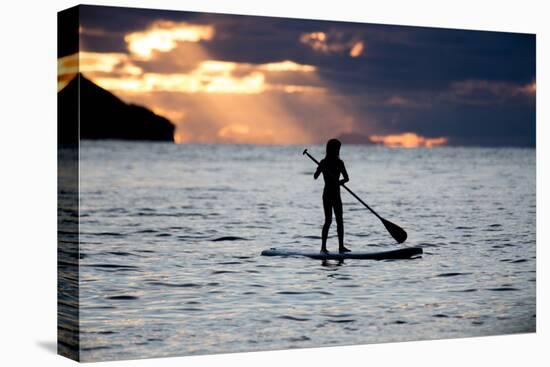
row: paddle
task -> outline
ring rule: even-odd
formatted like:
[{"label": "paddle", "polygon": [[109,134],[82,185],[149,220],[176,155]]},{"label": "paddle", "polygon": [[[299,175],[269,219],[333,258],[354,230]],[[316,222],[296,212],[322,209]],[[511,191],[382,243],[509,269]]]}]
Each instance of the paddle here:
[{"label": "paddle", "polygon": [[[368,205],[344,184],[340,185],[345,189],[362,204],[374,214],[377,218],[381,220],[383,224],[392,237],[399,243],[403,243],[407,238],[407,234],[402,228],[395,224],[383,218],[377,213]],[[318,165],[320,164],[313,156],[308,153],[307,149],[303,150],[303,155],[306,155],[313,161]],[[330,172],[326,172],[329,174],[330,176]]]}]

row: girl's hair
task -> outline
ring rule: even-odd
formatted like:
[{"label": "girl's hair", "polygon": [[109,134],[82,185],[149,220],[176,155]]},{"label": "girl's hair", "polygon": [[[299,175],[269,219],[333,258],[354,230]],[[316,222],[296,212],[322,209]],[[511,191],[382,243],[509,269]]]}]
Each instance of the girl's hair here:
[{"label": "girl's hair", "polygon": [[339,154],[340,148],[342,144],[339,140],[335,139],[331,139],[327,142],[326,149],[326,157],[329,158],[339,158]]}]

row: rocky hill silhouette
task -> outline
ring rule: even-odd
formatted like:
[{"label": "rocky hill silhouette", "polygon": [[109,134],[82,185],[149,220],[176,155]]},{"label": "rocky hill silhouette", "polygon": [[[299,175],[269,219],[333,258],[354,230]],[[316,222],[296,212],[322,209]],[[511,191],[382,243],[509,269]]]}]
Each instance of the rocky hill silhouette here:
[{"label": "rocky hill silhouette", "polygon": [[[126,103],[108,91],[96,85],[81,74],[77,74],[58,94],[58,143],[75,143],[78,139],[78,128],[80,124],[80,139],[108,139],[154,141],[173,141],[174,125],[167,119],[154,113],[145,107]],[[81,120],[78,125],[78,116]]]}]

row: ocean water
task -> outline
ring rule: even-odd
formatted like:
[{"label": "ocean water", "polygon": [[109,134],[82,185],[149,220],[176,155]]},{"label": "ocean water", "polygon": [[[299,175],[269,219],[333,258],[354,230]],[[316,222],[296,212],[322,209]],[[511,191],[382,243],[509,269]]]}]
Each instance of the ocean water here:
[{"label": "ocean water", "polygon": [[[80,190],[80,345],[82,361],[91,361],[375,343],[534,332],[536,323],[536,242],[535,149],[438,148],[434,149],[394,149],[375,146],[343,146],[341,153],[351,179],[348,186],[380,214],[406,229],[410,237],[403,246],[395,243],[378,220],[343,189],[342,194],[347,247],[355,251],[378,251],[409,246],[423,246],[424,256],[412,260],[323,262],[305,258],[260,257],[261,250],[273,247],[318,250],[323,216],[321,197],[324,183],[313,180],[314,163],[302,155],[303,146],[185,145],[107,141],[81,143]],[[328,249],[337,251],[336,224],[331,227]],[[309,151],[319,159],[323,157],[323,146],[309,146]]]}]

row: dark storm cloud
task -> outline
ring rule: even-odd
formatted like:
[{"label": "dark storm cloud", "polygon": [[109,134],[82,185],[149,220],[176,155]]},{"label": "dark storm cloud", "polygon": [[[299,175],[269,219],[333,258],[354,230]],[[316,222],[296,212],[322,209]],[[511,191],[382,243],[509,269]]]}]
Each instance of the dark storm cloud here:
[{"label": "dark storm cloud", "polygon": [[[365,41],[367,49],[365,58],[352,58],[340,56],[321,55],[315,64],[321,66],[321,73],[341,87],[360,94],[363,87],[373,85],[377,87],[399,90],[430,90],[447,87],[451,81],[475,79],[528,83],[534,80],[535,61],[533,36],[502,34],[487,32],[455,31],[447,30],[408,28],[408,43],[378,40]],[[381,31],[390,34],[394,32],[392,28],[383,27]],[[439,35],[430,37],[431,32]]]},{"label": "dark storm cloud", "polygon": [[194,21],[194,19],[201,16],[201,13],[148,9],[82,5],[80,8],[80,23],[83,28],[91,31],[81,35],[81,39],[87,51],[100,52],[123,52],[127,51],[127,46],[124,40],[124,35],[130,32],[143,30],[153,21],[158,19],[176,21]]},{"label": "dark storm cloud", "polygon": [[94,6],[82,5],[80,16],[81,25],[85,27],[96,28],[100,28],[107,31],[126,32],[141,30],[145,28],[151,22],[158,19],[178,21],[188,21],[201,15],[200,13],[188,12],[180,12],[165,10],[146,9],[102,6]]},{"label": "dark storm cloud", "polygon": [[[145,30],[155,20],[185,21],[200,24],[213,24],[216,30],[214,38],[200,43],[211,58],[216,60],[256,64],[287,60],[301,64],[314,65],[321,80],[328,86],[335,98],[345,99],[355,107],[355,119],[361,133],[370,132],[375,128],[381,133],[397,133],[411,131],[427,136],[448,136],[450,144],[535,146],[535,35],[498,32],[474,31],[276,18],[193,13],[138,9],[84,6],[81,12],[81,24],[86,31],[81,38],[86,51],[105,52],[128,52],[124,37],[128,32]],[[163,66],[163,70],[177,69],[190,70],[193,60],[180,61],[160,56],[156,67]],[[328,38],[325,49],[318,49],[302,40],[303,35],[321,31]],[[359,41],[364,44],[364,51],[357,57],[350,57],[349,45]],[[148,67],[144,62],[141,66],[146,71]]]}]

